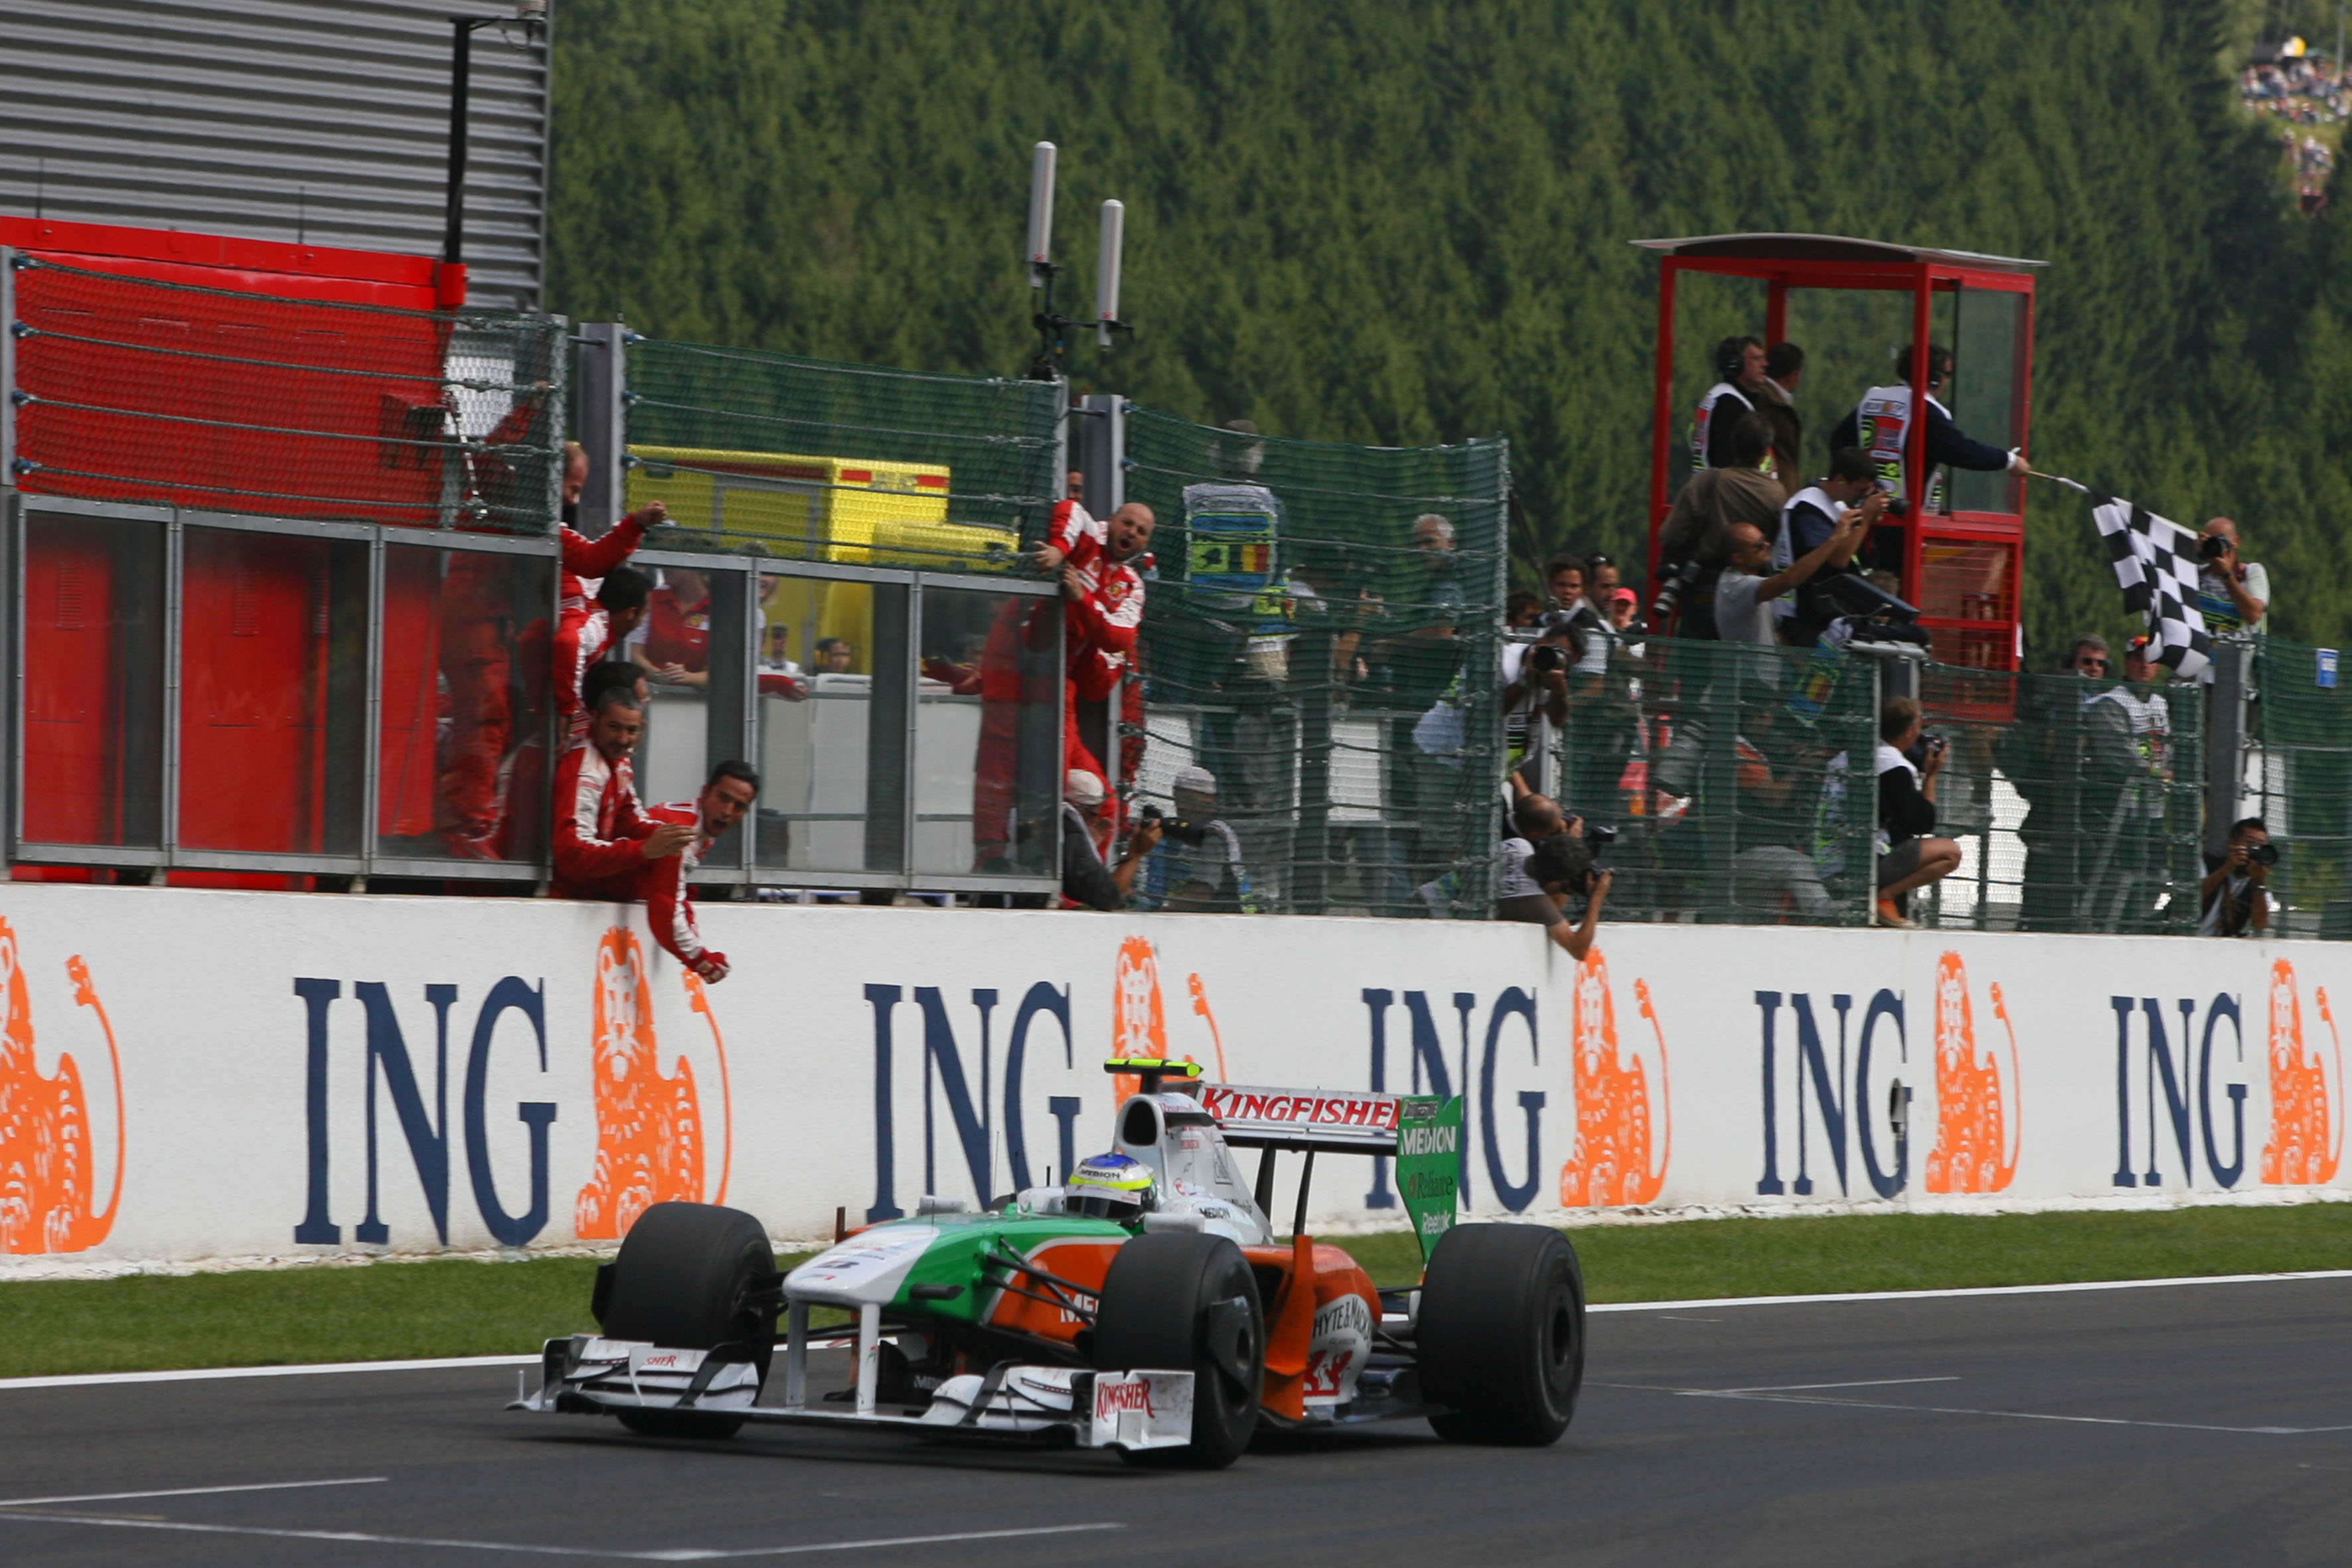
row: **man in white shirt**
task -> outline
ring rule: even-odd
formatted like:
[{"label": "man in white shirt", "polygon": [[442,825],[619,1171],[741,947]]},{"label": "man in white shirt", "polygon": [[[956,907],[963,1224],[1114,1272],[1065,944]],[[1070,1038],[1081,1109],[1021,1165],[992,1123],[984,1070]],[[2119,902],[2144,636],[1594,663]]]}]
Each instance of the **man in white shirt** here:
[{"label": "man in white shirt", "polygon": [[1859,510],[1847,512],[1831,537],[1782,570],[1770,573],[1771,547],[1762,531],[1748,523],[1736,523],[1728,531],[1728,562],[1716,584],[1714,608],[1718,639],[1769,647],[1777,645],[1771,601],[1805,582],[1826,564],[1841,568],[1850,562],[1867,531]]}]

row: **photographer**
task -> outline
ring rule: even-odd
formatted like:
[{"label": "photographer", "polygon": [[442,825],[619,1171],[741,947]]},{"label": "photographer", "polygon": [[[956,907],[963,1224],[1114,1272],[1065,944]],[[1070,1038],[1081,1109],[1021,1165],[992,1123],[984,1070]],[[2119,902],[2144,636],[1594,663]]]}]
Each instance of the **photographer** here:
[{"label": "photographer", "polygon": [[1061,891],[1067,907],[1114,912],[1126,902],[1142,863],[1160,839],[1160,826],[1155,819],[1139,822],[1116,867],[1107,866],[1102,850],[1109,843],[1110,825],[1100,812],[1107,796],[1103,781],[1097,774],[1073,769],[1066,774],[1065,797],[1061,811]]},{"label": "photographer", "polygon": [[[1895,698],[1882,705],[1881,739],[1875,756],[1878,797],[1877,917],[1879,924],[1910,926],[1900,900],[1905,894],[1949,876],[1960,865],[1960,847],[1950,838],[1929,837],[1936,825],[1935,784],[1946,759],[1946,742],[1941,735],[1923,738],[1921,707],[1914,699]],[[1915,764],[1906,753],[1917,750],[1923,760]]]},{"label": "photographer", "polygon": [[2277,859],[2277,848],[2269,842],[2266,826],[2260,817],[2249,817],[2233,824],[2229,830],[2229,848],[2224,854],[2206,854],[2208,872],[2200,883],[2201,915],[2199,930],[2200,935],[2232,937],[2251,932],[2258,936],[2267,932],[2270,900],[2266,890],[2267,879]]},{"label": "photographer", "polygon": [[2200,542],[2200,606],[2209,632],[2217,637],[2242,634],[2260,635],[2265,631],[2271,595],[2265,568],[2258,563],[2242,563],[2236,524],[2227,517],[2216,517],[2205,523]]},{"label": "photographer", "polygon": [[1259,912],[1244,867],[1239,838],[1232,826],[1217,817],[1217,780],[1207,769],[1191,765],[1179,772],[1172,783],[1173,816],[1163,816],[1150,805],[1140,812],[1143,822],[1157,824],[1162,837],[1145,871],[1144,907],[1179,912]]},{"label": "photographer", "polygon": [[1501,651],[1501,672],[1505,682],[1501,701],[1509,767],[1520,768],[1529,746],[1530,714],[1539,704],[1555,734],[1568,723],[1570,709],[1569,672],[1580,666],[1587,648],[1588,634],[1570,614],[1556,610],[1547,613],[1538,624],[1538,639],[1532,643],[1506,643]]},{"label": "photographer", "polygon": [[[1532,793],[1521,795],[1511,815],[1517,835],[1501,840],[1501,869],[1496,909],[1498,919],[1543,924],[1551,941],[1579,963],[1591,949],[1613,873],[1593,866],[1594,849],[1614,840],[1613,829],[1597,829],[1588,833],[1580,818],[1564,818],[1556,802]],[[1588,898],[1582,922],[1571,928],[1561,909],[1569,897],[1580,895]]]}]

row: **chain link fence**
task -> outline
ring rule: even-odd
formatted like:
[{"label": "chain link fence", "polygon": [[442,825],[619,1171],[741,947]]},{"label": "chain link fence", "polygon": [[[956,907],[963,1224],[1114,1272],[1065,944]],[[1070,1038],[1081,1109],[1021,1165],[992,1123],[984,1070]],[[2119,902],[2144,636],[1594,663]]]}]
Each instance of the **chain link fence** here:
[{"label": "chain link fence", "polygon": [[1608,642],[1603,668],[1568,671],[1569,716],[1553,741],[1560,806],[1616,838],[1597,847],[1596,864],[1615,873],[1604,920],[1859,925],[1870,920],[1875,801],[1872,763],[1876,737],[1876,668],[1871,658],[1834,649],[1798,649],[1657,637],[1632,640],[1587,628]]},{"label": "chain link fence", "polygon": [[546,534],[556,518],[566,368],[563,323],[554,318],[490,310],[420,311],[320,300],[296,300],[89,270],[18,254],[10,278],[16,388],[11,474],[28,493],[298,518]]},{"label": "chain link fence", "polygon": [[[1213,813],[1235,837],[1246,887],[1219,889],[1220,905],[1267,911],[1484,918],[1492,906],[1496,799],[1502,778],[1496,678],[1505,582],[1507,445],[1500,439],[1410,450],[1281,439],[1134,410],[1126,422],[1127,498],[1150,505],[1159,520],[1142,638],[1147,720],[1135,796],[1185,818]],[[1167,908],[1170,884],[1183,885],[1185,846],[1171,845],[1143,879],[1145,905]]]},{"label": "chain link fence", "polygon": [[1064,388],[1055,383],[919,373],[811,360],[765,352],[633,338],[627,349],[628,506],[662,500],[677,527],[657,542],[670,548],[739,552],[836,563],[966,572],[1011,570],[1024,542],[1040,537],[1057,494]]},{"label": "chain link fence", "polygon": [[2266,881],[2277,906],[2269,928],[2272,935],[2352,940],[2352,889],[2346,885],[2352,868],[2352,697],[2336,685],[2336,651],[2266,638],[2258,643],[2248,713],[2248,747],[2238,815],[2262,817],[2279,857]]},{"label": "chain link fence", "polygon": [[1960,843],[1960,869],[1918,896],[1923,922],[1958,929],[2137,934],[2193,932],[2197,923],[2205,740],[2204,690],[2193,682],[2167,681],[2147,686],[2066,675],[2008,674],[1930,665],[1922,676],[1921,697],[1928,729],[1947,738],[1947,758],[1937,795],[1938,833]]}]

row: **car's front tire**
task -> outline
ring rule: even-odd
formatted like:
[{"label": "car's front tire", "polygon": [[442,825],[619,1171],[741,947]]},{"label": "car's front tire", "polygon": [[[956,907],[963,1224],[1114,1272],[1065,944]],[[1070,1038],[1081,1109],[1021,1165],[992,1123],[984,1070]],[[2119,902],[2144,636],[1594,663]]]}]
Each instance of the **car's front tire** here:
[{"label": "car's front tire", "polygon": [[1545,1226],[1505,1224],[1457,1225],[1443,1237],[1431,1256],[1423,1284],[1415,1338],[1423,1395],[1448,1412],[1431,1417],[1432,1426],[1447,1440],[1517,1446],[1546,1446],[1557,1440],[1570,1424],[1583,1371],[1585,1304],[1579,1261],[1566,1237]]},{"label": "car's front tire", "polygon": [[[604,1291],[602,1325],[606,1337],[682,1349],[709,1349],[728,1342],[748,1345],[764,1379],[773,1336],[773,1310],[748,1300],[761,1278],[774,1273],[774,1257],[763,1227],[752,1215],[728,1207],[677,1202],[654,1205],[639,1215],[623,1243]],[[726,1437],[744,1425],[742,1416],[718,1411],[625,1410],[618,1413],[622,1424],[632,1431],[663,1436]]]},{"label": "car's front tire", "polygon": [[1106,1277],[1092,1339],[1092,1361],[1097,1370],[1121,1372],[1137,1369],[1192,1370],[1194,1376],[1192,1441],[1185,1447],[1121,1452],[1124,1458],[1138,1465],[1211,1469],[1227,1467],[1246,1448],[1257,1426],[1265,1350],[1264,1316],[1255,1277],[1237,1247],[1227,1238],[1190,1232],[1163,1232],[1139,1236],[1119,1247]]}]

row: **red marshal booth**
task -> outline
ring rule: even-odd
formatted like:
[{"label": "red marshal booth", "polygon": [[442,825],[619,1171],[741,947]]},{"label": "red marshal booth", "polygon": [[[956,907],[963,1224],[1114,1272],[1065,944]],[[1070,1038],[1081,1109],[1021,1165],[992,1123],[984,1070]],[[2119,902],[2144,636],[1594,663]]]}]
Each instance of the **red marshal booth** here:
[{"label": "red marshal booth", "polygon": [[[1634,242],[1661,255],[1650,506],[1650,576],[1658,580],[1658,535],[1678,486],[1690,470],[1693,420],[1722,367],[1698,364],[1723,334],[1758,334],[1768,346],[1790,339],[1790,294],[1810,289],[1822,298],[1800,300],[1797,337],[1809,356],[1796,400],[1805,422],[1804,483],[1827,468],[1830,434],[1850,411],[1860,413],[1861,445],[1898,501],[1864,553],[1867,563],[1895,569],[1940,663],[1994,671],[2016,669],[2026,486],[2009,473],[1946,468],[1929,475],[1927,419],[1906,417],[1926,395],[1973,440],[2003,450],[2028,447],[2035,261],[1815,235],[1746,234]],[[1731,291],[1712,286],[1686,290],[1684,310],[1706,310],[1713,329],[1677,356],[1678,281],[1687,273],[1763,284],[1760,335],[1752,303],[1730,319]],[[1953,369],[1947,390],[1930,392],[1930,345],[1951,351]],[[1909,296],[1906,310],[1885,296]],[[1896,356],[1909,360],[1898,379]]]}]

